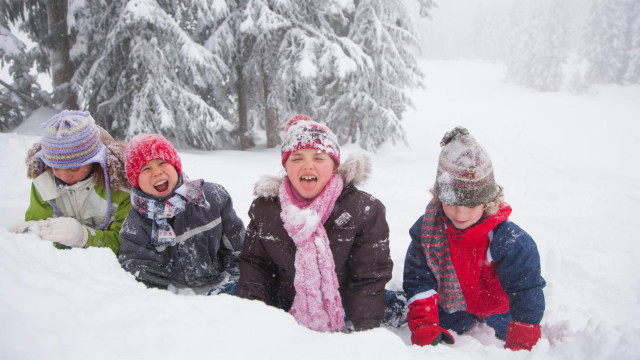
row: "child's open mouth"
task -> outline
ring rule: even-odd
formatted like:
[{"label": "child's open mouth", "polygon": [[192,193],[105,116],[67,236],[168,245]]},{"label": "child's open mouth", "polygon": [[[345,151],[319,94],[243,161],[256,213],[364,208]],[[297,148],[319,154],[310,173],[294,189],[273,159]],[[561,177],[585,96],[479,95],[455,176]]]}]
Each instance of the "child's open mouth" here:
[{"label": "child's open mouth", "polygon": [[302,176],[300,179],[300,183],[303,189],[308,190],[313,189],[317,182],[317,177],[313,176]]},{"label": "child's open mouth", "polygon": [[154,189],[160,193],[162,193],[164,192],[168,189],[169,185],[168,181],[167,180],[163,180],[158,183],[154,185]]}]

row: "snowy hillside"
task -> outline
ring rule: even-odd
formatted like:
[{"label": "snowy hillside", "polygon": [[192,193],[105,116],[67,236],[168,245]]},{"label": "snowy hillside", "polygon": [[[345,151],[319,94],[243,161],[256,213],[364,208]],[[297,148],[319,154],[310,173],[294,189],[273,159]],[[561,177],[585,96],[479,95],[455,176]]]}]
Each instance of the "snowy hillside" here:
[{"label": "snowy hillside", "polygon": [[[404,254],[409,243],[408,229],[424,210],[435,175],[440,140],[444,132],[458,125],[466,126],[492,156],[498,182],[505,187],[506,200],[514,207],[511,219],[528,231],[537,242],[541,255],[547,308],[542,324],[543,337],[531,353],[505,351],[488,326],[479,326],[466,335],[456,337],[456,344],[422,348],[410,345],[408,328],[382,328],[355,334],[321,334],[302,328],[286,313],[259,303],[223,295],[210,297],[180,296],[166,291],[147,289],[122,269],[109,249],[57,250],[33,235],[8,233],[11,226],[22,221],[29,199],[30,182],[26,179],[24,161],[28,147],[38,139],[38,124],[48,118],[52,112],[41,112],[14,132],[0,135],[0,359],[353,359],[640,359],[640,279],[638,246],[640,195],[640,177],[638,139],[640,128],[640,86],[597,88],[595,94],[578,96],[565,93],[541,93],[502,83],[504,67],[476,61],[422,62],[427,88],[412,94],[417,109],[407,112],[404,122],[410,145],[386,145],[371,156],[374,166],[372,177],[363,189],[377,197],[386,205],[395,275],[387,288],[401,288]],[[279,149],[266,149],[263,145],[248,151],[180,151],[184,171],[193,179],[200,177],[225,185],[233,197],[236,210],[247,223],[253,185],[260,175],[280,173]],[[362,150],[350,145],[343,148],[343,157]]]}]

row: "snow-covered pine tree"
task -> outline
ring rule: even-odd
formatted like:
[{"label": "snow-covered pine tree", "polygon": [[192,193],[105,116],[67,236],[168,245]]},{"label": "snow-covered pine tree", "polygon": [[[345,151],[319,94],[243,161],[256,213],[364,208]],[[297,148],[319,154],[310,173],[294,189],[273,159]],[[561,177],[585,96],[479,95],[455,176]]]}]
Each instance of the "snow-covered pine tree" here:
[{"label": "snow-covered pine tree", "polygon": [[26,45],[10,32],[4,10],[5,3],[0,3],[0,23],[0,63],[3,67],[8,65],[8,72],[14,81],[10,83],[0,80],[0,131],[12,129],[21,123],[32,111],[41,106],[50,105],[50,95],[41,89],[37,81],[37,76],[30,74],[34,63],[34,55],[38,54],[39,47],[29,51]]},{"label": "snow-covered pine tree", "polygon": [[[273,147],[279,143],[278,133],[282,122],[294,114],[305,113],[321,122],[328,121],[318,109],[323,106],[322,99],[324,74],[328,73],[332,76],[366,68],[366,56],[359,47],[346,37],[335,34],[340,28],[345,29],[348,19],[344,16],[350,3],[336,0],[319,2],[315,1],[272,1],[252,0],[245,3],[240,29],[243,43],[252,45],[250,49],[244,48],[243,76],[246,83],[257,84],[248,95],[250,107],[249,113],[260,123],[263,118],[267,135],[267,147]],[[349,62],[348,70],[339,67]]]},{"label": "snow-covered pine tree", "polygon": [[628,29],[629,35],[628,65],[626,71],[624,79],[626,83],[633,84],[640,84],[640,1],[635,0],[627,2],[628,10],[627,12],[629,20],[629,25]]},{"label": "snow-covered pine tree", "polygon": [[625,75],[628,59],[627,45],[628,25],[626,7],[627,0],[593,0],[585,33],[585,44],[584,55],[587,60],[588,65],[585,77],[590,82],[600,84],[616,83],[621,84]]},{"label": "snow-covered pine tree", "polygon": [[255,145],[255,136],[249,118],[249,99],[255,91],[253,86],[246,81],[244,75],[244,65],[248,56],[252,52],[255,41],[255,35],[241,31],[242,22],[246,17],[244,10],[247,5],[248,0],[235,1],[227,0],[214,2],[214,6],[217,10],[207,16],[212,20],[207,23],[217,23],[215,27],[209,28],[198,37],[203,37],[205,48],[218,55],[227,65],[230,70],[228,74],[228,80],[211,90],[216,103],[227,103],[221,107],[230,111],[226,115],[228,119],[237,119],[237,128],[234,132],[243,151]]},{"label": "snow-covered pine tree", "polygon": [[359,61],[355,63],[342,58],[334,60],[342,69],[341,76],[324,75],[323,92],[323,109],[324,117],[342,142],[354,142],[366,149],[374,150],[386,141],[405,141],[405,134],[400,123],[403,111],[412,104],[405,90],[421,86],[422,75],[417,66],[412,50],[417,44],[404,3],[400,1],[362,0],[355,2],[355,6],[348,29],[348,37],[358,47],[350,47],[349,52],[357,54],[362,51],[367,57],[358,56]]},{"label": "snow-covered pine tree", "polygon": [[[13,110],[3,113],[7,116],[18,116],[18,112],[25,116],[39,106],[50,105],[51,95],[42,90],[37,83],[37,77],[30,74],[35,62],[38,72],[46,72],[53,63],[47,48],[56,47],[55,39],[48,39],[48,21],[44,2],[40,0],[5,0],[0,2],[0,26],[4,28],[1,36],[5,38],[3,50],[0,50],[0,57],[2,61],[2,66],[10,65],[8,70],[13,79],[13,84],[4,84],[3,97],[4,106],[14,107],[18,110]],[[26,33],[29,39],[40,45],[28,50],[23,43],[10,33],[8,24],[15,25],[22,31]]]},{"label": "snow-covered pine tree", "polygon": [[23,62],[35,61],[40,72],[50,71],[54,91],[53,96],[54,102],[64,108],[78,109],[76,94],[72,89],[71,81],[74,71],[74,66],[71,61],[70,48],[72,44],[67,23],[68,7],[67,0],[5,0],[2,9],[2,16],[14,25],[18,25],[20,30],[26,33],[31,40],[38,44],[38,48],[31,50],[22,58]]},{"label": "snow-covered pine tree", "polygon": [[[120,16],[120,13],[126,4],[127,0],[73,0],[70,4],[70,13],[68,17],[69,32],[72,40],[72,46],[70,52],[72,64],[74,64],[75,70],[71,79],[71,88],[78,95],[81,91],[85,79],[89,73],[92,66],[103,54],[109,31],[114,27]],[[84,99],[83,109],[87,106],[87,100]]]},{"label": "snow-covered pine tree", "polygon": [[[180,145],[188,145],[204,149],[213,149],[233,145],[232,131],[234,126],[222,114],[230,110],[217,110],[214,101],[203,96],[211,89],[228,78],[229,69],[220,58],[193,40],[174,18],[154,0],[133,0],[128,2],[120,14],[117,22],[109,32],[101,55],[92,66],[84,81],[82,97],[97,121],[118,138],[128,138],[136,134],[146,132],[162,134]],[[182,9],[189,9],[189,0],[184,0]],[[174,11],[173,2],[168,2],[169,10]]]},{"label": "snow-covered pine tree", "polygon": [[472,46],[472,54],[480,58],[496,62],[502,62],[507,56],[509,50],[507,39],[511,29],[507,30],[508,20],[508,7],[505,7],[503,3],[498,4],[494,3],[483,2],[478,5],[478,9],[474,18],[474,26]]},{"label": "snow-covered pine tree", "polygon": [[562,0],[551,0],[543,1],[521,0],[513,7],[511,22],[512,31],[509,42],[509,55],[507,61],[507,78],[515,83],[541,91],[557,91],[561,85],[563,78],[562,67],[567,58],[568,46],[568,34],[566,24],[568,17],[566,5]]},{"label": "snow-covered pine tree", "polygon": [[432,8],[437,7],[437,5],[434,0],[417,0],[420,7],[420,14],[421,16],[429,18],[430,16],[430,12]]},{"label": "snow-covered pine tree", "polygon": [[281,80],[279,76],[281,69],[291,65],[278,59],[281,43],[287,32],[293,28],[291,19],[288,15],[295,16],[297,6],[295,1],[285,1],[249,0],[242,2],[238,9],[239,15],[236,29],[238,41],[236,71],[238,81],[239,109],[241,114],[247,117],[248,122],[259,124],[266,131],[267,147],[275,147],[279,142],[279,126],[280,122],[279,113],[288,105],[282,100]]},{"label": "snow-covered pine tree", "polygon": [[[0,111],[0,131],[10,130],[22,122],[23,118],[22,101],[19,91],[10,84],[0,81]],[[13,59],[19,59],[24,52],[26,45],[14,36],[11,33],[6,26],[7,22],[1,20],[5,18],[0,18],[0,62],[3,66],[7,63],[13,62],[12,69],[15,77],[15,71],[17,70],[21,73],[20,77],[24,76],[24,69]],[[26,74],[28,77],[28,68]]]}]

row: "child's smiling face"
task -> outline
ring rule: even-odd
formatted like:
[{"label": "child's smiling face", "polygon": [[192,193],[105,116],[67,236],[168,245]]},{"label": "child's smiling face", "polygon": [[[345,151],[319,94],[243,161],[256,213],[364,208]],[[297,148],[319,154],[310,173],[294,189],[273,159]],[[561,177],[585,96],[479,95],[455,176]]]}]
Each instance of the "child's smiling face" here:
[{"label": "child's smiling face", "polygon": [[324,188],[335,171],[335,165],[333,160],[327,153],[314,149],[303,149],[293,152],[285,162],[284,167],[288,177],[295,190],[305,199],[310,200],[316,197]]},{"label": "child's smiling face", "polygon": [[139,174],[138,179],[138,184],[141,190],[145,193],[153,196],[157,198],[162,198],[168,196],[174,189],[178,181],[178,174],[174,166],[170,163],[164,160],[155,159],[157,160],[151,160],[144,165]]},{"label": "child's smiling face", "polygon": [[472,226],[482,217],[484,210],[484,205],[481,205],[474,207],[456,206],[443,203],[442,205],[446,216],[449,218],[455,227],[460,230],[464,230]]}]

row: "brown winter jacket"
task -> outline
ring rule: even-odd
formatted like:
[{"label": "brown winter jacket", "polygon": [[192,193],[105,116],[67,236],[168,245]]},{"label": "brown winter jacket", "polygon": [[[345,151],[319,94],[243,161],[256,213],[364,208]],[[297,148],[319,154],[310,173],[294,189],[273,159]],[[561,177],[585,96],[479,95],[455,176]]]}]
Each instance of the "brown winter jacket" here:
[{"label": "brown winter jacket", "polygon": [[[364,182],[368,176],[370,166],[367,158],[361,155],[353,155],[338,169],[346,184],[336,203],[332,213],[324,225],[329,239],[339,283],[339,289],[346,312],[358,331],[378,327],[384,315],[384,286],[391,279],[393,263],[389,254],[389,229],[386,221],[384,205],[374,197],[357,189],[355,185]],[[272,303],[274,291],[279,291],[290,305],[295,297],[294,279],[295,271],[294,263],[296,248],[293,241],[284,228],[280,217],[281,207],[278,197],[278,191],[282,178],[262,177],[254,190],[256,197],[248,213],[251,220],[246,232],[243,249],[240,256],[240,277],[238,287],[238,295],[243,298],[260,300],[270,305],[279,306]]]}]

